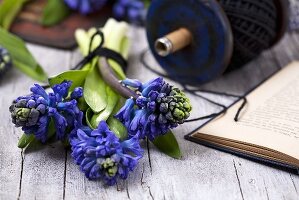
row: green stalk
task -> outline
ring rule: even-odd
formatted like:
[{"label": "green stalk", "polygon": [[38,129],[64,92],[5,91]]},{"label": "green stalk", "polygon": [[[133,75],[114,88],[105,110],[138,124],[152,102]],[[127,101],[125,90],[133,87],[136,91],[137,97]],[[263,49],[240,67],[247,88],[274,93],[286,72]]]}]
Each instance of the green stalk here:
[{"label": "green stalk", "polygon": [[[92,34],[96,32],[96,31],[95,27],[88,32],[82,29],[77,29],[75,32],[75,37],[79,47],[79,49],[83,56],[88,56],[89,46],[91,39]],[[87,64],[82,68],[84,69],[92,69],[96,64],[97,60],[96,57],[93,61]],[[100,38],[99,38],[96,36],[94,40],[92,45],[91,50],[94,50],[100,43]]]},{"label": "green stalk", "polygon": [[[121,49],[125,49],[122,46],[122,42],[125,37],[128,30],[128,26],[126,23],[122,23],[124,22],[119,23],[114,20],[109,20],[103,29],[103,31],[105,39],[105,47],[109,49],[113,50],[122,54]],[[91,120],[91,124],[94,126],[103,120],[105,121],[111,117],[111,115],[118,101],[119,101],[120,95],[111,89],[111,86],[107,85],[106,88],[107,96],[109,101],[108,102],[107,106],[102,112],[97,114],[93,116]],[[116,62],[112,61],[109,62],[119,71],[120,76],[125,77],[124,73],[123,72]]]},{"label": "green stalk", "polygon": [[77,42],[79,49],[82,55],[85,56],[88,54],[88,51],[90,39],[88,36],[87,32],[85,30],[81,29],[77,29],[75,32],[75,38]]},{"label": "green stalk", "polygon": [[[106,23],[102,29],[105,38],[105,42],[104,46],[117,52],[118,52],[126,59],[128,58],[129,50],[130,43],[128,38],[126,35],[128,31],[128,25],[124,22],[118,22],[113,19],[109,19]],[[87,31],[80,29],[76,30],[75,35],[76,40],[78,44],[80,51],[84,56],[88,56],[89,45],[92,35],[96,32],[96,28],[92,28]],[[110,60],[109,63],[120,79],[125,79],[126,77],[121,67],[114,61]],[[95,36],[92,46],[93,51],[100,43],[100,36]],[[94,67],[97,61],[94,61],[86,65],[84,68],[85,70],[86,68],[90,69]]]},{"label": "green stalk", "polygon": [[117,25],[118,22],[115,19],[111,18],[109,19],[108,19],[104,27],[104,28],[101,29],[104,34],[105,38],[105,42],[104,46],[106,46],[107,42],[108,38],[109,40],[110,35],[113,31],[113,30]]},{"label": "green stalk", "polygon": [[[123,22],[117,23],[117,21],[114,27],[114,28],[109,34],[105,35],[105,38],[107,38],[106,43],[106,47],[120,53],[126,60],[128,57],[129,51],[129,47],[130,45],[129,40],[127,36],[127,33],[129,29],[129,27],[127,23]],[[108,61],[110,65],[116,73],[117,74],[119,79],[125,79],[126,77],[122,69],[115,61],[111,60]]]},{"label": "green stalk", "polygon": [[119,51],[122,49],[121,48],[121,45],[124,38],[125,38],[128,31],[128,25],[124,22],[120,22],[115,26],[113,31],[112,31],[109,36],[110,37],[106,36],[106,47],[117,52],[118,52],[123,53]]},{"label": "green stalk", "polygon": [[[102,95],[97,98],[104,98],[106,95],[106,100],[105,105],[103,104],[104,109],[100,112],[95,112],[96,105],[91,106],[91,108],[86,116],[86,120],[91,128],[96,128],[100,121],[106,121],[111,129],[116,133],[118,137],[125,138],[127,134],[126,130],[123,126],[118,120],[113,117],[113,113],[117,112],[120,106],[122,106],[123,102],[118,102],[120,101],[120,97],[119,93],[114,91],[111,86],[105,84],[105,91],[101,90]],[[126,59],[128,58],[129,46],[129,40],[126,35],[128,31],[128,25],[123,22],[118,22],[113,19],[109,19],[106,23],[102,30],[105,40],[104,46],[117,52],[118,52]],[[90,28],[87,32],[81,29],[77,30],[75,34],[75,37],[78,43],[81,52],[84,56],[88,55],[89,45],[92,37],[96,32],[96,28]],[[109,62],[114,71],[117,75],[119,79],[125,79],[125,75],[121,67],[114,61],[110,60]],[[99,88],[99,83],[103,82],[102,77],[98,75],[98,77],[93,84],[97,85],[95,89],[85,81],[84,91],[87,91],[91,89],[96,93],[96,88]],[[86,66],[84,68],[94,69],[94,67],[96,64],[100,65],[99,58],[96,58]],[[100,36],[95,36],[92,45],[92,51],[100,44],[101,40]],[[87,103],[91,101],[90,96],[85,94],[84,96]],[[98,73],[96,70],[91,73]],[[114,82],[118,82],[117,78]],[[116,105],[118,108],[116,109]]]}]

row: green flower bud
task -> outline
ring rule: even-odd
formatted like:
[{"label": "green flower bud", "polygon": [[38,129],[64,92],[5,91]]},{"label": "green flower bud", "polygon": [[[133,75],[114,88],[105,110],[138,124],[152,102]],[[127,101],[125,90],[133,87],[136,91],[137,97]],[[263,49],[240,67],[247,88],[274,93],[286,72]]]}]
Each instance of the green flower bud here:
[{"label": "green flower bud", "polygon": [[175,123],[182,124],[190,115],[192,108],[190,101],[185,95],[182,91],[177,88],[172,88],[168,96],[157,98],[157,103],[159,103],[159,110],[164,117],[159,116],[159,122],[161,123],[165,123],[165,119],[169,120],[171,123]]},{"label": "green flower bud", "polygon": [[26,99],[26,96],[25,99],[22,99],[18,101],[14,101],[10,107],[9,109],[11,113],[12,121],[16,126],[16,127],[31,126],[32,126],[36,125],[41,115],[45,114],[45,110],[46,106],[42,104],[37,105],[37,104],[34,100],[30,99]]},{"label": "green flower bud", "polygon": [[114,177],[116,175],[118,168],[116,163],[115,162],[115,161],[110,158],[106,158],[106,159],[102,161],[101,166],[105,169],[107,174],[109,175],[107,176]]},{"label": "green flower bud", "polygon": [[4,74],[8,69],[12,67],[12,62],[11,57],[7,50],[0,46],[0,76]]}]

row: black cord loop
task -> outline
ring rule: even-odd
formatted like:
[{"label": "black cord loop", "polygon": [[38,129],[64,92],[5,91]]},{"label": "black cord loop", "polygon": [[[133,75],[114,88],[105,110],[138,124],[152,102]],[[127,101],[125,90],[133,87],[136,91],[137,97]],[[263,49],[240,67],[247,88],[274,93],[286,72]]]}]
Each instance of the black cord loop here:
[{"label": "black cord loop", "polygon": [[[77,70],[81,69],[94,58],[97,56],[102,57],[100,56],[108,58],[106,59],[111,59],[115,61],[121,66],[124,71],[126,71],[127,67],[127,62],[120,53],[117,52],[107,48],[103,47],[105,41],[103,32],[101,30],[97,30],[92,36],[89,45],[88,55],[81,60],[76,66],[71,69],[73,70]],[[97,48],[92,51],[92,45],[96,36],[98,36],[99,35],[101,39],[101,41]]]},{"label": "black cord loop", "polygon": [[[199,88],[193,89],[189,89],[187,85],[182,84],[183,87],[185,92],[188,92],[193,95],[201,98],[214,105],[218,106],[222,108],[222,110],[216,113],[212,113],[212,114],[192,119],[184,121],[187,122],[192,122],[215,118],[225,113],[228,109],[228,107],[222,104],[216,102],[210,99],[198,94],[197,92],[207,93],[215,95],[222,95],[224,96],[238,98],[238,100],[243,100],[242,104],[238,110],[234,118],[234,121],[237,122],[239,121],[240,114],[242,110],[243,110],[247,103],[247,101],[246,96],[242,96],[223,92],[218,92],[209,90],[197,89]],[[150,71],[158,75],[175,81],[179,80],[175,77],[164,74],[156,70],[147,63],[145,58],[147,53],[149,52],[149,49],[144,49],[146,50],[143,50],[140,56],[140,62]]]}]

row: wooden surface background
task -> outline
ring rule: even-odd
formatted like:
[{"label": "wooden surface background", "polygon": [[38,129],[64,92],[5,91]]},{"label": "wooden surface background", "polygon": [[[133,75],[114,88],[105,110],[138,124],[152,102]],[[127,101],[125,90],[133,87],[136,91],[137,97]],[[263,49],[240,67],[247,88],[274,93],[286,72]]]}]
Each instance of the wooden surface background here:
[{"label": "wooden surface background", "polygon": [[[22,199],[26,200],[35,199],[48,200],[65,199],[125,199],[138,200],[143,199],[156,200],[165,199],[169,200],[180,199],[196,200],[201,199],[266,199],[288,199],[299,199],[299,177],[295,175],[269,167],[187,141],[183,139],[183,136],[204,122],[199,122],[182,125],[174,131],[178,139],[183,155],[181,160],[172,159],[160,153],[152,146],[143,146],[149,149],[141,160],[137,169],[130,176],[127,181],[120,182],[114,187],[104,187],[102,182],[96,182],[88,181],[73,162],[70,156],[70,151],[64,149],[60,143],[49,145],[38,151],[23,151],[17,148],[17,140],[23,132],[12,125],[8,108],[12,100],[19,95],[27,94],[30,87],[34,82],[16,70],[11,70],[0,82],[0,102],[1,106],[0,121],[0,199],[6,200],[15,199]],[[294,60],[299,58],[299,34],[290,33],[272,50],[263,53],[258,59],[241,69],[225,75],[217,80],[203,86],[202,88],[218,91],[223,91],[238,94],[243,94],[277,70]],[[77,51],[73,52],[59,50],[28,44],[30,50],[50,75],[54,75],[67,69],[74,65],[81,57]],[[132,47],[129,61],[130,65],[128,72],[128,77],[138,78],[144,81],[156,77],[142,66],[139,60],[140,52],[147,47],[144,28],[132,28],[130,35],[135,41]],[[190,96],[194,106],[192,117],[210,113],[220,109],[203,100]],[[227,104],[231,103],[236,99],[213,95],[205,95],[214,100]],[[151,65],[158,66],[149,54],[148,60]]]}]

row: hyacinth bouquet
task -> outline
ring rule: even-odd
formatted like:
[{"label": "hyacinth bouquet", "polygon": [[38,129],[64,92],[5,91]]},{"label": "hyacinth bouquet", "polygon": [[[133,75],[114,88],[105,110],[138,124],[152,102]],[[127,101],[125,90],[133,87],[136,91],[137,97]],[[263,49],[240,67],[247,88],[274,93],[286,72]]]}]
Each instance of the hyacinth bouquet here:
[{"label": "hyacinth bouquet", "polygon": [[[152,142],[160,151],[174,158],[180,158],[181,154],[178,144],[171,130],[184,122],[189,117],[191,110],[190,101],[181,90],[167,83],[160,77],[144,83],[134,79],[127,79],[124,72],[119,64],[112,60],[108,60],[104,57],[96,57],[78,70],[67,71],[49,79],[50,88],[46,89],[38,84],[31,87],[30,94],[16,98],[9,109],[11,113],[12,121],[16,127],[21,127],[24,133],[17,145],[21,148],[30,148],[34,145],[56,141],[60,141],[71,148],[71,154],[75,163],[80,166],[80,169],[89,180],[101,180],[108,185],[115,185],[118,179],[127,179],[130,172],[135,169],[143,155],[143,150],[139,144],[146,139]],[[126,23],[110,19],[101,30],[105,37],[105,47],[121,54],[127,60],[130,41],[127,36],[128,27]],[[98,31],[94,28],[87,31],[77,30],[75,35],[82,54],[87,56],[91,50],[100,45],[102,38],[93,34]]]}]

